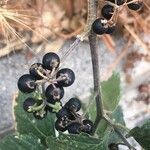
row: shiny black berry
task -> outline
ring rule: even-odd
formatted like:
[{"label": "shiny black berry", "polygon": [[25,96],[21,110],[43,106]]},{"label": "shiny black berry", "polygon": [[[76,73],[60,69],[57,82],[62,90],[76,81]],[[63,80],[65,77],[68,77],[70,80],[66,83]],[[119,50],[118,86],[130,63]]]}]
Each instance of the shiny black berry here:
[{"label": "shiny black berry", "polygon": [[28,74],[24,74],[26,75],[21,76],[18,81],[18,87],[21,92],[26,93],[30,93],[34,91],[35,91],[36,87],[35,80],[35,78]]},{"label": "shiny black berry", "polygon": [[71,111],[75,111],[75,112],[79,111],[81,107],[81,103],[79,99],[75,98],[71,98],[65,105],[64,107],[68,110]]},{"label": "shiny black berry", "polygon": [[99,18],[97,19],[93,22],[92,27],[93,32],[100,35],[104,34],[107,30],[107,27],[105,26],[107,22],[107,20],[103,18]]},{"label": "shiny black berry", "polygon": [[112,16],[114,11],[114,7],[108,4],[104,5],[101,11],[102,16],[108,20],[111,19]]},{"label": "shiny black berry", "polygon": [[67,126],[68,132],[72,134],[79,134],[81,131],[81,124],[77,122],[73,122],[75,123],[71,123],[71,124]]},{"label": "shiny black berry", "polygon": [[61,119],[57,119],[55,123],[55,129],[58,131],[62,131],[62,132],[66,131],[66,127],[64,125],[62,120]]},{"label": "shiny black berry", "polygon": [[105,33],[107,34],[111,34],[115,31],[116,27],[115,25],[108,27]]},{"label": "shiny black berry", "polygon": [[39,80],[43,78],[44,77],[42,77],[38,74],[37,70],[41,72],[43,68],[41,63],[34,63],[36,64],[32,64],[29,70],[31,76],[32,76],[37,80]]},{"label": "shiny black berry", "polygon": [[56,78],[60,81],[57,82],[60,87],[62,86],[65,87],[72,85],[75,80],[75,74],[74,73],[71,69],[65,68],[60,70],[57,72]]},{"label": "shiny black berry", "polygon": [[61,99],[64,95],[64,91],[63,87],[58,87],[58,84],[54,84],[53,86],[52,84],[50,85],[46,88],[45,96],[47,97],[47,101],[51,103],[52,103]]},{"label": "shiny black berry", "polygon": [[88,120],[88,119],[84,120],[83,121],[83,127],[82,131],[86,133],[91,134],[93,131],[93,126],[94,126],[92,121]]},{"label": "shiny black berry", "polygon": [[[125,2],[125,0],[117,0],[117,5],[123,5]],[[115,4],[115,0],[106,0],[109,1]]]},{"label": "shiny black berry", "polygon": [[45,69],[52,70],[54,68],[58,68],[60,63],[60,59],[58,55],[55,53],[52,52],[48,53],[43,56],[43,61],[42,59],[43,66]]},{"label": "shiny black berry", "polygon": [[71,114],[66,108],[64,108],[60,109],[56,114],[56,117],[59,119],[63,119],[68,118],[72,115]]},{"label": "shiny black berry", "polygon": [[31,113],[33,111],[30,111],[30,107],[31,107],[35,105],[36,105],[36,100],[33,98],[28,98],[24,101],[23,105],[23,109],[28,112]]},{"label": "shiny black berry", "polygon": [[109,150],[119,150],[118,145],[116,143],[112,143],[108,145]]},{"label": "shiny black berry", "polygon": [[35,112],[34,111],[33,115],[35,118],[36,119],[41,120],[47,116],[47,112],[46,109],[41,111]]},{"label": "shiny black berry", "polygon": [[[140,9],[142,6],[142,2],[138,1],[131,3],[127,5],[129,9],[136,11]],[[132,1],[130,0],[126,1],[128,2]]]}]

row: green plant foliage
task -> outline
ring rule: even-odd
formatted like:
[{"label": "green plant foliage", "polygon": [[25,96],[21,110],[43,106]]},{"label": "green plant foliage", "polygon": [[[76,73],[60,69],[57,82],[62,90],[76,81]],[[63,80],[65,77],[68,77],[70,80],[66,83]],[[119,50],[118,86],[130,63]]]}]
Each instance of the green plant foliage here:
[{"label": "green plant foliage", "polygon": [[147,121],[146,122],[142,127],[136,127],[131,130],[129,134],[129,136],[133,136],[136,141],[144,148],[146,149],[144,150],[150,150],[150,119]]},{"label": "green plant foliage", "polygon": [[39,138],[43,141],[45,141],[46,136],[50,136],[51,135],[55,136],[54,123],[54,119],[55,115],[51,113],[48,114],[47,117],[41,120],[37,120],[30,114],[24,111],[22,107],[23,101],[28,97],[34,95],[28,95],[28,96],[24,94],[20,93],[19,94],[16,100],[17,104],[15,108],[15,113],[17,125],[17,131],[21,134],[26,134],[31,133]]},{"label": "green plant foliage", "polygon": [[100,140],[98,139],[97,139],[87,136],[80,134],[82,135],[69,135],[61,134],[60,136],[56,138],[57,137],[48,137],[47,140],[47,144],[49,148],[49,149],[58,150],[86,150],[84,149],[93,150],[104,150],[103,146]]},{"label": "green plant foliage", "polygon": [[[85,149],[92,150],[108,150],[108,144],[122,142],[118,136],[111,127],[107,124],[105,120],[102,119],[96,132],[96,137],[85,134],[80,134],[76,135],[59,133],[57,137],[55,134],[54,124],[55,119],[55,115],[51,113],[48,114],[47,117],[42,120],[37,120],[30,114],[25,112],[22,107],[23,102],[26,98],[35,95],[33,94],[26,95],[26,94],[19,93],[16,100],[17,104],[15,107],[15,113],[17,125],[17,133],[19,134],[14,134],[9,136],[5,138],[0,141],[0,150],[29,150],[27,149],[34,150],[47,150],[45,149],[54,150],[87,150]],[[125,132],[125,123],[123,117],[122,109],[118,105],[120,94],[120,80],[118,74],[113,74],[109,80],[102,83],[102,88],[103,96],[102,94],[103,101],[105,108],[109,111],[108,115],[114,122],[118,127],[123,135]],[[134,137],[146,150],[149,150],[150,148],[148,145],[150,142],[150,121],[149,121],[141,127],[142,128],[137,127],[131,130],[130,135]],[[92,93],[90,97],[93,101],[88,108],[86,116],[88,116],[93,122],[96,116],[96,112],[95,101],[92,99],[96,96]]]},{"label": "green plant foliage", "polygon": [[[104,132],[102,132],[102,131],[104,127],[102,129],[101,122],[100,125],[97,131],[98,134],[103,133],[103,137],[102,136],[103,143],[103,147],[104,145],[105,150],[108,150],[108,145],[111,143],[116,143],[121,142],[121,140],[113,129],[113,128],[106,124],[106,121],[105,124],[105,128]],[[122,128],[125,126],[125,122],[124,122],[122,110],[120,106],[118,106],[115,110],[111,115],[112,116],[110,116],[116,125],[119,124],[121,126],[123,126],[119,128],[123,135],[125,133],[126,129]]]},{"label": "green plant foliage", "polygon": [[[122,110],[120,106],[118,106],[113,113],[108,116],[113,120],[114,120],[114,123],[119,124],[119,125],[124,127],[125,126],[125,122],[123,118],[123,114]],[[97,134],[101,137],[103,137],[106,133],[107,131],[109,133],[112,128],[105,122],[107,121],[102,120],[101,121],[97,130]]]},{"label": "green plant foliage", "polygon": [[[113,73],[113,74],[107,81],[103,81],[101,84],[102,97],[103,105],[104,103],[104,108],[105,110],[113,112],[118,105],[120,98],[120,78],[119,74],[115,73]],[[96,109],[95,105],[96,107],[95,99],[93,99],[94,95],[95,94],[91,94],[90,98],[88,99],[93,100],[93,101],[90,106],[88,111],[88,115],[90,119],[94,121],[94,120],[96,116]]]},{"label": "green plant foliage", "polygon": [[10,135],[6,137],[0,141],[0,150],[46,150],[46,147],[41,144],[40,139],[39,139],[36,137],[30,134],[28,135],[22,135],[12,134],[14,135]]},{"label": "green plant foliage", "polygon": [[117,73],[113,73],[111,77],[106,81],[104,81],[101,83],[102,97],[103,102],[104,106],[105,109],[109,111],[114,111],[118,104],[120,99],[120,75]]}]

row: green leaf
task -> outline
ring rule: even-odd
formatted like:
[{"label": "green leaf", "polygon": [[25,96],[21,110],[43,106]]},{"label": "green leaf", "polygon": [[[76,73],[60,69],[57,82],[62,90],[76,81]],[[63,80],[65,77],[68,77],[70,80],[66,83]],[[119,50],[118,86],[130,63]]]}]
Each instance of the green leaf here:
[{"label": "green leaf", "polygon": [[46,150],[46,147],[41,144],[40,140],[36,137],[32,135],[28,134],[30,135],[18,135],[12,134],[14,135],[10,135],[6,137],[0,141],[0,150]]},{"label": "green leaf", "polygon": [[100,140],[98,139],[93,138],[88,136],[82,135],[69,135],[61,134],[60,137],[54,138],[56,137],[48,137],[47,140],[47,144],[50,149],[57,150],[76,150],[74,149],[81,150],[86,150],[84,149],[93,150],[105,150],[102,145]]},{"label": "green leaf", "polygon": [[61,139],[65,139],[73,141],[86,143],[93,144],[99,144],[100,143],[100,139],[93,137],[85,133],[77,134],[68,134],[70,135],[67,134],[59,133],[59,138]]},{"label": "green leaf", "polygon": [[[115,143],[121,142],[121,140],[116,133],[106,122],[102,120],[102,122],[100,122],[100,124],[97,130],[97,135],[98,133],[99,137],[102,137],[104,149],[107,150],[108,150],[108,146],[110,143],[114,143],[117,142]],[[126,129],[123,127],[125,127],[125,123],[123,118],[123,114],[122,110],[120,106],[118,106],[115,110],[110,116],[110,117],[114,122],[115,123],[119,125],[120,126],[122,127],[118,127],[122,133],[123,134],[125,133]],[[104,124],[101,124],[102,123]]]},{"label": "green leaf", "polygon": [[16,100],[17,104],[15,108],[15,113],[17,125],[17,131],[22,134],[26,134],[31,133],[41,139],[43,143],[45,140],[46,136],[50,136],[51,135],[55,136],[54,123],[54,119],[55,115],[51,113],[48,114],[47,117],[41,120],[38,120],[33,117],[33,115],[24,111],[22,105],[24,100],[28,97],[32,96],[32,94],[28,95],[20,93],[19,94]]},{"label": "green leaf", "polygon": [[[115,73],[113,73],[113,74],[107,81],[103,81],[101,84],[102,98],[104,106],[105,109],[111,112],[113,112],[116,108],[118,106],[120,95],[120,78],[119,74]],[[86,116],[87,116],[93,121],[95,120],[96,116],[96,105],[94,97],[93,99],[94,95],[95,94],[91,94],[90,98],[87,99],[90,99],[90,106],[87,112]],[[104,133],[107,127],[107,126],[106,122],[102,120],[99,127],[98,132],[98,133],[100,137],[104,136]],[[91,103],[91,99],[93,102]],[[119,116],[119,113],[118,114]]]},{"label": "green leaf", "polygon": [[131,130],[129,134],[131,136],[133,136],[136,141],[144,148],[146,149],[144,150],[150,150],[150,119],[148,120],[147,120],[145,124],[141,127],[136,127]]},{"label": "green leaf", "polygon": [[[114,123],[116,123],[124,127],[125,126],[125,122],[123,117],[123,113],[121,108],[122,107],[118,106],[113,113],[109,115],[110,118],[116,122]],[[97,130],[97,135],[98,133],[99,137],[102,137],[106,134],[105,131],[108,132],[106,130],[108,127],[110,131],[110,128],[108,124],[107,125],[106,121],[102,120],[101,121]]]},{"label": "green leaf", "polygon": [[103,81],[101,84],[102,92],[102,98],[104,106],[105,109],[109,111],[114,111],[115,109],[118,105],[120,98],[120,77],[118,73],[113,73],[113,74],[107,81]]}]

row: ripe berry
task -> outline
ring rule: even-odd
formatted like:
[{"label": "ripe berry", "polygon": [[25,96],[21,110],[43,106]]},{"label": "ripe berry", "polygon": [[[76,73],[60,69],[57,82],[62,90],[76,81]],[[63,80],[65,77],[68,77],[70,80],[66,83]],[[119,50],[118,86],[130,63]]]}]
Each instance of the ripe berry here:
[{"label": "ripe berry", "polygon": [[112,16],[114,11],[114,7],[108,4],[104,5],[104,6],[101,11],[102,16],[108,20],[111,19]]},{"label": "ripe berry", "polygon": [[74,134],[79,134],[81,131],[81,124],[77,122],[75,122],[71,123],[71,124],[67,126],[68,132]]},{"label": "ripe berry", "polygon": [[40,120],[46,117],[47,116],[47,112],[46,109],[38,112],[34,112],[33,115],[36,119]]},{"label": "ripe berry", "polygon": [[23,109],[28,112],[31,113],[31,111],[29,111],[30,107],[30,106],[34,106],[36,104],[36,100],[33,98],[28,98],[24,101],[23,105]]},{"label": "ripe berry", "polygon": [[[117,0],[117,5],[123,5],[125,2],[125,0]],[[109,1],[115,4],[115,0],[106,0]]]},{"label": "ripe berry", "polygon": [[64,107],[68,110],[71,111],[75,111],[75,112],[79,111],[81,107],[81,103],[79,99],[75,98],[71,98],[65,105]]},{"label": "ripe berry", "polygon": [[[75,74],[74,73],[71,69],[65,68],[60,70],[57,72],[56,78],[61,80],[57,81],[59,82],[57,82],[60,87],[62,86],[65,87],[72,85],[75,80]],[[62,80],[60,79],[62,78]]]},{"label": "ripe berry", "polygon": [[91,134],[93,130],[93,126],[94,126],[92,121],[91,121],[87,119],[85,120],[83,120],[83,127],[82,131],[85,132],[89,134]]},{"label": "ripe berry", "polygon": [[63,108],[59,110],[60,111],[56,113],[56,117],[59,119],[63,119],[68,118],[72,115],[70,114],[72,113],[68,112],[69,111],[65,108]]},{"label": "ripe berry", "polygon": [[61,99],[64,95],[64,91],[63,87],[58,87],[58,85],[56,84],[52,85],[51,83],[46,89],[45,95],[48,99],[46,100],[51,103],[52,101],[52,103],[56,101]]},{"label": "ripe berry", "polygon": [[107,34],[111,34],[115,31],[116,27],[115,25],[108,27],[106,32],[105,33]]},{"label": "ripe berry", "polygon": [[60,59],[58,55],[55,53],[51,52],[49,53],[48,53],[43,56],[43,61],[42,59],[43,66],[45,69],[52,70],[54,68],[58,68],[58,67],[60,63]]},{"label": "ripe berry", "polygon": [[32,76],[37,80],[39,80],[43,78],[43,77],[40,76],[37,72],[38,69],[39,71],[43,69],[41,68],[43,68],[41,63],[34,63],[36,64],[32,64],[29,70],[31,76]]},{"label": "ripe berry", "polygon": [[57,119],[55,123],[55,129],[58,131],[62,131],[62,132],[66,131],[66,128],[63,124],[62,120],[61,119]]},{"label": "ripe berry", "polygon": [[103,18],[99,18],[97,19],[93,22],[92,27],[93,32],[100,35],[104,34],[107,30],[107,26],[106,28],[105,26],[107,22],[107,20]]},{"label": "ripe berry", "polygon": [[[129,9],[137,11],[138,10],[142,7],[142,2],[138,1],[131,3],[127,5]],[[130,0],[126,1],[128,2],[132,1]]]},{"label": "ripe berry", "polygon": [[119,150],[118,145],[116,143],[112,143],[108,145],[109,150]]},{"label": "ripe berry", "polygon": [[26,93],[30,93],[34,91],[36,89],[35,78],[34,79],[31,75],[27,74],[24,74],[26,75],[21,76],[18,81],[18,87],[21,92]]}]

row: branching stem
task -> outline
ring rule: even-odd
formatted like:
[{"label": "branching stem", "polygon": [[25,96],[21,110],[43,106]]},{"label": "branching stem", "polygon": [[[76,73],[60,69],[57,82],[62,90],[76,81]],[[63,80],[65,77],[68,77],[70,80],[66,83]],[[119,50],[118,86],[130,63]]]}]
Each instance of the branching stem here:
[{"label": "branching stem", "polygon": [[[96,105],[96,109],[97,113],[96,118],[94,123],[94,127],[93,134],[94,134],[102,117],[103,117],[103,107],[101,98],[100,81],[100,77],[99,62],[99,58],[97,46],[97,38],[95,33],[91,30],[89,36],[89,41],[91,53],[92,64],[93,72],[94,88],[94,92],[98,93],[97,94],[96,98],[95,96]],[[89,7],[88,14],[88,23],[90,26],[91,28],[91,25],[96,18],[97,16],[97,0],[88,0],[88,9]]]},{"label": "branching stem", "polygon": [[[93,72],[94,88],[94,92],[98,93],[97,94],[96,98],[95,96],[96,106],[96,112],[97,110],[96,118],[94,124],[93,134],[94,134],[102,118],[103,119],[114,129],[114,130],[117,134],[128,147],[128,148],[132,150],[136,150],[135,148],[130,145],[130,144],[124,136],[120,131],[116,124],[113,123],[113,121],[104,115],[104,110],[101,96],[100,79],[100,71],[99,60],[99,56],[97,46],[97,37],[95,33],[91,30],[89,36],[88,35],[90,48],[91,54],[92,64]],[[91,26],[89,27],[91,28],[92,23],[96,20],[97,14],[97,0],[88,0],[88,18],[87,25]]]}]

